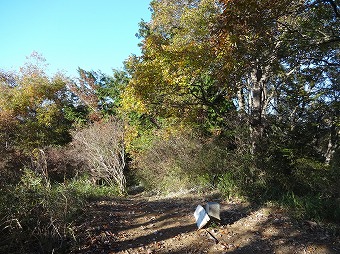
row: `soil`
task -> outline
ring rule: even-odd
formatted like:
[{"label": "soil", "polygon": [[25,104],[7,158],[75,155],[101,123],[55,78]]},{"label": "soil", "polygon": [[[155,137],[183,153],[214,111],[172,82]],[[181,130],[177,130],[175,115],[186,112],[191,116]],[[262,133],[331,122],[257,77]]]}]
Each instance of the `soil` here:
[{"label": "soil", "polygon": [[[76,225],[75,238],[78,246],[73,248],[72,253],[119,253],[123,254],[142,253],[196,253],[290,253],[340,253],[340,239],[330,233],[317,223],[309,221],[298,222],[290,218],[285,211],[274,207],[263,207],[255,208],[244,202],[222,200],[213,195],[206,196],[185,193],[175,196],[162,197],[148,196],[141,194],[108,200],[98,200],[93,202],[86,208],[86,212]],[[215,201],[220,203],[221,209],[221,221],[213,221],[198,231],[193,214],[198,204],[204,206],[209,201]]]}]

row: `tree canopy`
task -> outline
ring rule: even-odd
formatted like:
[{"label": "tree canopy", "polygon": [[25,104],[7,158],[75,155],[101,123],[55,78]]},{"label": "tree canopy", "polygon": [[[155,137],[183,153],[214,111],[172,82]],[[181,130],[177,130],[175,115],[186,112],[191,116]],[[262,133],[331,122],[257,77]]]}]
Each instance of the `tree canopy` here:
[{"label": "tree canopy", "polygon": [[17,147],[24,149],[32,149],[38,147],[42,147],[51,144],[64,144],[70,141],[70,135],[68,135],[69,123],[64,117],[63,108],[67,102],[66,80],[62,75],[58,74],[51,78],[45,74],[44,69],[45,59],[35,51],[30,57],[24,67],[22,67],[18,73],[2,73],[0,88],[0,111],[1,145],[2,149]]},{"label": "tree canopy", "polygon": [[315,143],[324,158],[329,161],[329,146],[335,148],[338,139],[339,117],[339,63],[340,27],[338,10],[334,1],[242,1],[223,0],[179,1],[151,1],[152,19],[149,23],[141,22],[140,27],[142,57],[131,57],[127,62],[132,78],[127,88],[130,103],[134,102],[145,112],[166,117],[177,116],[195,121],[212,121],[225,127],[232,128],[227,122],[236,117],[244,123],[248,123],[250,148],[253,152],[262,146],[262,137],[267,138],[270,132],[276,131],[285,133],[289,136],[296,132],[302,132],[310,125],[316,126],[306,142]]}]

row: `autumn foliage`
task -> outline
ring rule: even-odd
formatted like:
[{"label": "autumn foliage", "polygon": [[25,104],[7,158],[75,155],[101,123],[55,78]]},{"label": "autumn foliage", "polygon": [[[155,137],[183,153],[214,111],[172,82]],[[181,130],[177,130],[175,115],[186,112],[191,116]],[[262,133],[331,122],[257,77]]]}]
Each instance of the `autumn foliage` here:
[{"label": "autumn foliage", "polygon": [[[46,62],[42,56],[34,52],[23,67],[16,72],[0,71],[0,153],[1,191],[5,200],[10,200],[12,196],[41,201],[36,209],[27,205],[12,206],[10,215],[4,206],[0,208],[4,218],[0,224],[8,227],[0,232],[17,231],[22,220],[28,228],[40,227],[27,220],[28,216],[43,214],[41,220],[43,235],[58,240],[57,232],[49,229],[55,225],[62,226],[66,236],[67,223],[47,224],[54,207],[64,207],[67,215],[75,213],[64,201],[72,200],[59,185],[78,193],[79,184],[96,190],[108,188],[116,194],[124,196],[132,185],[140,185],[150,191],[169,192],[187,188],[197,191],[215,189],[228,198],[236,196],[258,203],[272,202],[288,207],[302,218],[331,222],[340,222],[339,110],[340,32],[339,10],[335,1],[223,0],[153,0],[150,4],[152,15],[150,22],[141,21],[139,32],[141,56],[132,55],[126,59],[124,71],[114,70],[111,76],[98,71],[78,69],[78,78],[59,73],[52,76],[46,73]],[[50,201],[51,195],[56,195],[59,206]],[[27,187],[33,194],[23,195],[21,191]],[[58,220],[67,219],[59,215]]]}]

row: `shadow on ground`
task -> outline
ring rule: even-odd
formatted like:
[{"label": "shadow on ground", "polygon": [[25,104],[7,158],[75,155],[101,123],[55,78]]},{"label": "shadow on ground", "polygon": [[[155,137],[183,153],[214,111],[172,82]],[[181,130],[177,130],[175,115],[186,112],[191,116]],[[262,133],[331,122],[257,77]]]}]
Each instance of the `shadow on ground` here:
[{"label": "shadow on ground", "polygon": [[193,215],[194,210],[198,204],[203,205],[208,201],[213,201],[213,197],[203,197],[196,195],[182,195],[181,197],[161,198],[146,197],[140,194],[128,198],[97,201],[86,207],[85,217],[79,220],[75,234],[77,242],[71,253],[198,253],[340,253],[339,242],[320,228],[313,228],[307,225],[303,226],[298,226],[280,210],[271,208],[250,209],[248,204],[236,202],[225,202],[218,200],[221,204],[221,221],[212,223],[205,229],[197,230]]}]

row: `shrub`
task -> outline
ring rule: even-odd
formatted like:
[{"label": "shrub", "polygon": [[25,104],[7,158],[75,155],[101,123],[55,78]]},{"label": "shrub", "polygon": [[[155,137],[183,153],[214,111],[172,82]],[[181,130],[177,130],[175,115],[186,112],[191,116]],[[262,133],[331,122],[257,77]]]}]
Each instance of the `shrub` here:
[{"label": "shrub", "polygon": [[117,120],[112,119],[106,122],[96,122],[90,126],[76,132],[73,137],[74,138],[73,145],[78,153],[78,158],[86,163],[89,169],[91,177],[92,177],[94,182],[102,180],[106,183],[111,186],[117,185],[122,195],[125,191],[126,185],[126,179],[124,174],[125,164],[126,163],[124,143],[124,128],[122,123]]},{"label": "shrub", "polygon": [[137,168],[136,172],[139,177],[146,188],[159,192],[172,192],[181,189],[190,189],[194,188],[198,189],[215,187],[217,175],[224,171],[226,165],[226,161],[223,155],[225,152],[225,148],[217,145],[213,140],[204,141],[203,136],[197,132],[188,129],[165,136],[163,132],[167,130],[160,130],[155,134],[151,145],[139,152],[135,157],[133,167]]},{"label": "shrub", "polygon": [[66,146],[58,147],[48,147],[44,149],[46,163],[49,179],[54,182],[58,182],[61,183],[67,180],[77,176],[82,175],[86,173],[86,165],[84,161],[78,159],[78,152],[71,144]]},{"label": "shrub", "polygon": [[289,208],[291,212],[296,218],[301,219],[309,219],[319,221],[340,223],[340,200],[335,200],[328,197],[324,197],[316,195],[308,194],[298,196],[292,192],[284,194],[280,202],[280,204],[287,208]]}]

